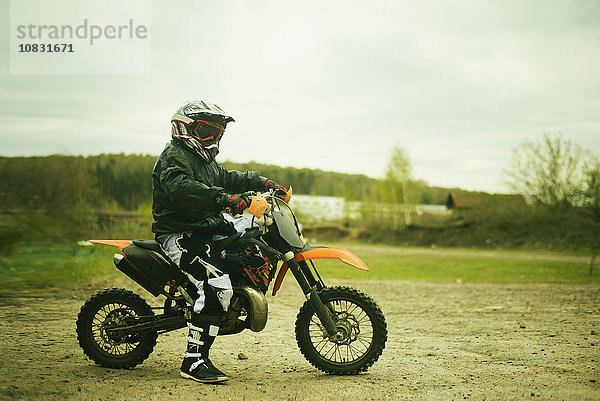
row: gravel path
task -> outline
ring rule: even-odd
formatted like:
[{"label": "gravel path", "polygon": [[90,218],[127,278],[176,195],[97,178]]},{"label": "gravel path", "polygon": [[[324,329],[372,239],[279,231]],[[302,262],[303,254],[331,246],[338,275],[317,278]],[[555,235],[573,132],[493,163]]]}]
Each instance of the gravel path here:
[{"label": "gravel path", "polygon": [[[132,370],[114,370],[98,367],[84,357],[75,337],[75,321],[79,309],[88,296],[106,286],[124,286],[135,289],[131,282],[124,279],[117,282],[103,283],[65,298],[52,293],[0,298],[0,399],[157,400],[211,399],[216,400],[364,400],[433,399],[516,400],[521,399],[600,400],[600,286],[595,285],[427,283],[396,281],[346,281],[328,284],[350,285],[368,293],[380,304],[388,320],[389,340],[382,356],[367,373],[356,376],[331,376],[319,372],[304,360],[296,345],[293,332],[296,313],[304,299],[293,280],[287,280],[277,297],[270,297],[270,321],[261,333],[247,332],[217,339],[212,352],[212,361],[230,375],[230,381],[223,385],[206,385],[179,378],[178,370],[185,343],[185,329],[160,336],[153,354],[142,364]],[[238,359],[238,353],[244,353],[248,359]],[[161,301],[148,298],[157,307]]]}]

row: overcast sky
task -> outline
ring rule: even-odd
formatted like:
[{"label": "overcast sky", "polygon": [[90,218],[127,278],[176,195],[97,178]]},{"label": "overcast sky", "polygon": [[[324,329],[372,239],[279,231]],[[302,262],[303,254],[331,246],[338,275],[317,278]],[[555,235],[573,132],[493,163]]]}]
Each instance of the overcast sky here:
[{"label": "overcast sky", "polygon": [[[305,167],[382,177],[393,145],[403,146],[411,158],[414,177],[434,185],[506,193],[502,168],[508,164],[512,149],[527,139],[538,141],[544,132],[557,132],[600,155],[600,1],[321,1],[151,1],[151,72],[146,74],[10,74],[9,1],[2,0],[3,29],[0,104],[0,156],[63,154],[134,153],[159,154],[170,136],[170,116],[186,99],[205,98],[214,101],[235,118],[221,144],[220,159],[240,162],[252,160],[285,166]],[[56,9],[57,15],[69,11]]]}]

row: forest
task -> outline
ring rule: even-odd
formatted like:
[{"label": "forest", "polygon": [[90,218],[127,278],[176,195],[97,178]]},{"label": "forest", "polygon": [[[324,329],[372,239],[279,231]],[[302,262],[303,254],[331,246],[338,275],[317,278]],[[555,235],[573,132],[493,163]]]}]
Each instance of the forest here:
[{"label": "forest", "polygon": [[[0,233],[5,243],[17,238],[38,239],[71,240],[109,229],[107,234],[115,234],[115,224],[125,227],[132,223],[127,217],[140,217],[148,226],[151,220],[150,211],[152,196],[151,172],[156,159],[155,155],[117,154],[103,154],[92,156],[77,156],[55,155],[39,157],[0,157]],[[352,200],[363,200],[378,186],[378,180],[362,175],[350,175],[318,170],[266,165],[253,162],[243,164],[224,162],[226,168],[244,171],[253,169],[285,186],[292,185],[295,193],[331,196],[342,196]],[[441,204],[444,200],[443,191],[428,190],[424,198],[436,198]]]}]

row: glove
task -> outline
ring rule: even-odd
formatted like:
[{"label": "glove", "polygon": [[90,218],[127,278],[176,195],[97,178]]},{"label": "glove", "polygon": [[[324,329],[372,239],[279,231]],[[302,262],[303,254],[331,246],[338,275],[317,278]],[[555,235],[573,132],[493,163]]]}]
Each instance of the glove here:
[{"label": "glove", "polygon": [[225,194],[223,194],[223,198],[221,204],[223,210],[227,213],[234,215],[241,214],[245,209],[249,207],[250,203],[249,197],[245,194],[238,197]]},{"label": "glove", "polygon": [[266,190],[273,192],[274,195],[284,200],[287,195],[287,190],[281,185],[269,179],[266,180],[265,185]]}]

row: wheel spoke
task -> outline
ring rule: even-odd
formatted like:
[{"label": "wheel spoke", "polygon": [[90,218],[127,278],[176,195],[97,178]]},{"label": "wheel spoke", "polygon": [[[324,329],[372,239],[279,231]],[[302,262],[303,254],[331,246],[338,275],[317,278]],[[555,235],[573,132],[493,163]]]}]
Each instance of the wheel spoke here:
[{"label": "wheel spoke", "polygon": [[[333,343],[330,348],[326,351],[324,355],[329,359],[334,361],[336,360],[331,358],[334,358],[331,356],[332,354],[335,355],[336,347],[337,347],[335,343]],[[333,350],[333,353],[332,352]]]},{"label": "wheel spoke", "polygon": [[349,356],[348,360],[355,360],[361,354],[350,345],[348,345],[347,348],[347,353],[349,353],[351,357],[351,359]]}]

